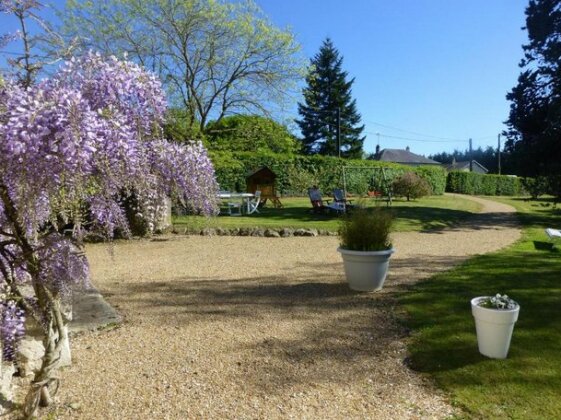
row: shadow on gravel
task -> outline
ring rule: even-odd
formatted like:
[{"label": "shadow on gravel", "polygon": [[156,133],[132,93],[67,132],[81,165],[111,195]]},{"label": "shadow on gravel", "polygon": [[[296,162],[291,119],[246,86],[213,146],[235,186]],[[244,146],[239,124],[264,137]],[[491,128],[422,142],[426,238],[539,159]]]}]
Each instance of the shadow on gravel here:
[{"label": "shadow on gravel", "polygon": [[462,222],[450,224],[435,228],[430,226],[420,232],[423,232],[421,233],[438,235],[453,231],[460,231],[468,229],[479,230],[492,230],[516,228],[520,228],[520,222],[515,213],[510,214],[508,213],[496,212],[498,213],[487,213],[474,215],[470,213],[470,217],[466,217]]},{"label": "shadow on gravel", "polygon": [[[134,309],[134,315],[126,316],[129,323],[153,323],[165,327],[196,329],[200,326],[216,325],[216,338],[226,330],[225,345],[242,354],[239,370],[247,387],[273,395],[303,383],[308,388],[319,383],[353,383],[365,381],[372,377],[383,382],[395,382],[398,374],[394,368],[387,368],[388,364],[400,364],[402,344],[399,340],[405,336],[405,330],[394,321],[393,300],[388,292],[364,294],[351,291],[332,267],[322,267],[327,274],[320,280],[304,277],[295,278],[289,273],[283,277],[244,278],[231,281],[221,281],[205,279],[185,279],[146,284],[122,285],[112,291],[111,302]],[[213,348],[215,352],[226,351]]]},{"label": "shadow on gravel", "polygon": [[495,230],[508,228],[508,229],[520,227],[520,222],[515,213],[506,213],[498,212],[496,213],[486,213],[477,215],[470,219],[464,224],[459,227],[465,229],[465,228],[478,230],[487,229]]},{"label": "shadow on gravel", "polygon": [[405,346],[402,339],[407,335],[407,330],[395,320],[395,293],[403,291],[407,284],[434,273],[436,264],[445,270],[464,259],[457,257],[431,259],[430,265],[422,258],[392,259],[389,277],[383,290],[375,293],[362,293],[351,291],[345,283],[341,263],[300,265],[282,275],[240,278],[229,280],[190,277],[143,283],[114,283],[104,293],[112,303],[129,311],[126,317],[129,323],[193,330],[215,326],[216,334],[214,340],[226,331],[227,345],[244,355],[240,370],[248,386],[272,394],[299,384],[311,385],[319,383],[354,383],[371,380],[386,384],[398,382],[405,372],[401,369],[405,355]]}]

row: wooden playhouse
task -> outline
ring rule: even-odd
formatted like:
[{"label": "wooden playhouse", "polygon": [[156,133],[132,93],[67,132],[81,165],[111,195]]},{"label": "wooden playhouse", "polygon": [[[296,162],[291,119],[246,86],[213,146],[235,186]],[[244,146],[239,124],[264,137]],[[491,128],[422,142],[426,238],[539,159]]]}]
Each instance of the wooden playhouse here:
[{"label": "wooden playhouse", "polygon": [[261,201],[264,205],[268,199],[272,202],[275,208],[281,208],[282,205],[277,194],[275,184],[276,175],[269,167],[262,167],[250,173],[246,177],[247,192],[254,194],[257,191],[261,191]]}]

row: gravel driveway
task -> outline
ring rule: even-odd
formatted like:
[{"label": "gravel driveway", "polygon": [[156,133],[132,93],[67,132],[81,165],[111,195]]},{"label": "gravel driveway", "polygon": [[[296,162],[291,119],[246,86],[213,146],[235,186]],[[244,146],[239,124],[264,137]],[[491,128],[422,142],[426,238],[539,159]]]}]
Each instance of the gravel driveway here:
[{"label": "gravel driveway", "polygon": [[369,294],[352,293],[345,283],[336,237],[296,238],[210,237],[172,237],[165,241],[137,241],[115,244],[112,256],[104,245],[91,245],[88,249],[94,283],[106,298],[124,316],[125,322],[115,329],[81,334],[72,340],[74,365],[63,371],[57,418],[110,419],[274,418],[371,418],[375,419],[442,418],[454,413],[454,409],[434,387],[404,365],[406,332],[396,323],[392,294],[400,283],[410,283],[447,269],[474,254],[490,252],[509,245],[521,236],[511,207],[472,197],[483,205],[483,212],[457,228],[423,233],[397,233],[393,239],[397,251],[392,260],[386,286],[381,292]]}]

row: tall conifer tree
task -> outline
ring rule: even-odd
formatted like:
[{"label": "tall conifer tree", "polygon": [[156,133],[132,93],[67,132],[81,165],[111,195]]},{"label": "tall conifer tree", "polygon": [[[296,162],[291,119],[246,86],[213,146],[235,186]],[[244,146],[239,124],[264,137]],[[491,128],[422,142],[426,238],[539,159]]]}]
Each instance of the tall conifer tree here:
[{"label": "tall conifer tree", "polygon": [[507,96],[511,102],[509,118],[506,122],[508,127],[506,149],[512,153],[518,174],[533,176],[544,175],[549,177],[556,195],[561,195],[561,0],[530,0],[526,12],[526,25],[529,43],[523,46],[525,55],[521,63],[522,70],[517,84]]},{"label": "tall conifer tree", "polygon": [[330,39],[326,38],[317,55],[312,58],[310,68],[306,78],[307,86],[303,89],[304,103],[298,103],[298,111],[301,117],[296,121],[302,131],[303,152],[309,154],[317,154],[337,156],[337,114],[339,109],[340,117],[340,134],[341,156],[352,158],[358,158],[362,157],[364,137],[361,135],[365,125],[360,125],[361,117],[356,108],[356,100],[352,99],[351,88],[355,78],[347,81],[348,72],[342,70],[342,58]]}]

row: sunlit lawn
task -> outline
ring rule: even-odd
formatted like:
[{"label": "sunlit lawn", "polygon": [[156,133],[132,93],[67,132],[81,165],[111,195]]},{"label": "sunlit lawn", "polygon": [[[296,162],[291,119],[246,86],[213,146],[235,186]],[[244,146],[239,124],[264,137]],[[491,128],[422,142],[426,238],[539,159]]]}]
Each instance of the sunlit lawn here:
[{"label": "sunlit lawn", "polygon": [[[235,216],[221,215],[210,219],[196,216],[178,216],[174,218],[174,225],[177,229],[188,228],[217,227],[229,228],[250,227],[277,228],[287,227],[296,228],[321,229],[333,231],[337,231],[339,218],[336,214],[314,214],[311,210],[310,200],[306,198],[281,198],[284,208],[274,209],[269,203],[258,212],[248,216]],[[442,228],[456,224],[470,215],[479,210],[480,206],[475,202],[465,199],[446,196],[434,196],[408,202],[404,200],[394,200],[391,210],[395,212],[396,218],[395,231],[415,231]],[[360,203],[368,207],[372,207],[377,205],[386,207],[385,201],[378,201],[371,199],[363,199]],[[353,204],[359,202],[354,199]]]},{"label": "sunlit lawn", "polygon": [[[547,227],[561,228],[561,212],[552,210],[549,201],[531,202],[514,199],[500,199],[517,207],[524,227],[524,236],[520,242],[503,251],[474,258],[460,267],[414,286],[401,294],[400,300],[407,314],[407,326],[414,330],[410,348],[412,368],[430,375],[451,397],[453,402],[463,407],[471,418],[552,419],[561,417],[561,253],[551,249],[543,229]],[[506,293],[521,304],[519,320],[516,325],[509,355],[506,360],[493,360],[479,355],[469,299],[476,296],[498,293]]]}]

